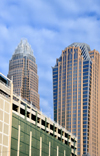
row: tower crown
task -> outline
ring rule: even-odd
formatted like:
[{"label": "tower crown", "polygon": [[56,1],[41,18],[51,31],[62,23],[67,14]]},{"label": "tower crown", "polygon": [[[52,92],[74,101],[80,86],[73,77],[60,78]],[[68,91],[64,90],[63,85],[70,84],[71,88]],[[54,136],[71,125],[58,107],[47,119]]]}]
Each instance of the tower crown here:
[{"label": "tower crown", "polygon": [[84,43],[74,42],[76,43],[73,43],[67,47],[72,47],[72,46],[76,47],[80,47],[80,48],[82,52],[82,54],[85,60],[87,59],[90,60],[89,51],[91,51],[90,46],[88,44]]},{"label": "tower crown", "polygon": [[21,39],[20,43],[19,44],[15,50],[13,55],[18,54],[22,54],[26,56],[27,54],[28,56],[28,54],[33,56],[33,51],[30,44],[28,43],[27,39]]}]

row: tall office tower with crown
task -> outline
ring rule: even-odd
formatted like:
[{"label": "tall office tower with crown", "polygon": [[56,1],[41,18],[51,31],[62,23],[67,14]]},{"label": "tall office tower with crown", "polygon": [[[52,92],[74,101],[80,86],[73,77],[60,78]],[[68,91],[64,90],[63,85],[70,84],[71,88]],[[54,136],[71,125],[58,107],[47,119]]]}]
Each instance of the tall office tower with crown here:
[{"label": "tall office tower with crown", "polygon": [[21,41],[15,50],[13,55],[12,56],[11,60],[9,62],[9,67],[8,78],[14,77],[13,78],[13,82],[14,88],[13,86],[13,91],[25,99],[30,102],[32,102],[32,105],[40,109],[39,102],[38,86],[38,82],[37,67],[36,60],[33,54],[33,49],[32,51],[31,47],[27,41],[28,40],[21,40]]},{"label": "tall office tower with crown", "polygon": [[100,154],[100,94],[100,56],[99,52],[95,50],[91,51],[90,47],[86,44],[82,43],[73,43],[62,51],[62,55],[56,60],[56,65],[52,68],[53,72],[53,94],[54,116],[54,120],[56,121],[75,135],[78,136],[78,143],[77,148],[78,146],[77,152],[78,156],[82,156],[82,154],[86,154],[88,153],[92,156],[99,156]]}]

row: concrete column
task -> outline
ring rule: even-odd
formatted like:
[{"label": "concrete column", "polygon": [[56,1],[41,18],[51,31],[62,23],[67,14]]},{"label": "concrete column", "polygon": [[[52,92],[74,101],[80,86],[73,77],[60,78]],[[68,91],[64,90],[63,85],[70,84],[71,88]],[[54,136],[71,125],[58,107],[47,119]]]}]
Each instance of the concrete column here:
[{"label": "concrete column", "polygon": [[13,98],[13,81],[10,82],[11,87],[11,91],[10,96],[11,94],[10,104],[11,102],[10,111],[10,123],[9,136],[9,145],[8,149],[9,151],[8,156],[10,156],[11,148],[10,149],[11,141],[11,131],[12,127],[11,129],[12,125],[12,112]]},{"label": "concrete column", "polygon": [[66,151],[64,149],[64,156],[66,156]]},{"label": "concrete column", "polygon": [[56,137],[58,140],[58,128],[56,126],[56,133],[57,133]]},{"label": "concrete column", "polygon": [[36,113],[36,127],[37,125],[37,111]]},{"label": "concrete column", "polygon": [[61,130],[61,142],[62,140],[62,128]]},{"label": "concrete column", "polygon": [[47,118],[45,116],[45,132],[46,130],[47,122]]},{"label": "concrete column", "polygon": [[57,156],[59,156],[59,146],[57,146]]},{"label": "concrete column", "polygon": [[21,92],[20,94],[19,102],[18,111],[19,116],[20,115],[20,111],[21,99]]},{"label": "concrete column", "polygon": [[40,137],[40,156],[42,156],[42,137]]},{"label": "concrete column", "polygon": [[31,156],[31,150],[32,138],[32,131],[30,131],[30,143],[29,152],[29,156]]},{"label": "concrete column", "polygon": [[50,156],[51,152],[51,142],[49,142],[49,156]]},{"label": "concrete column", "polygon": [[30,122],[31,120],[31,113],[30,111],[29,116]]},{"label": "concrete column", "polygon": [[63,136],[65,137],[65,132],[63,132],[62,135]]},{"label": "concrete column", "polygon": [[25,120],[27,117],[27,105],[25,103]]},{"label": "concrete column", "polygon": [[49,132],[48,132],[50,135],[50,124],[48,122],[48,126]]},{"label": "concrete column", "polygon": [[17,152],[17,156],[19,156],[20,144],[20,124],[18,127],[18,145]]},{"label": "concrete column", "polygon": [[53,137],[55,134],[55,124],[53,124]]},{"label": "concrete column", "polygon": [[42,125],[42,121],[40,117],[39,122],[39,124]]},{"label": "concrete column", "polygon": [[31,122],[32,114],[32,107],[30,107],[30,115],[29,116]]}]

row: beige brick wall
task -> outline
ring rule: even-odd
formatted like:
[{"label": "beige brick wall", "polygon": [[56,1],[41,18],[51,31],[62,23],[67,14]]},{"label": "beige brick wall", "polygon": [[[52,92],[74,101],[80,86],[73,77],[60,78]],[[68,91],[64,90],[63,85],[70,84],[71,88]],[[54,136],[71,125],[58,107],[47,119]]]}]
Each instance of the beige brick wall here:
[{"label": "beige brick wall", "polygon": [[0,156],[9,156],[9,145],[10,147],[9,143],[9,139],[11,126],[10,118],[11,118],[10,108],[11,110],[11,104],[1,97],[0,98]]}]

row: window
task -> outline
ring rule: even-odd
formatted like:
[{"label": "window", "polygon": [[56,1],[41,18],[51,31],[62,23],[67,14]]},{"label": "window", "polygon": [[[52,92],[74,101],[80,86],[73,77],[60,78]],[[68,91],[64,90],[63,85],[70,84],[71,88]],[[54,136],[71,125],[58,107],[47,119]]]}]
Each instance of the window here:
[{"label": "window", "polygon": [[88,76],[84,76],[83,80],[84,79],[88,79]]},{"label": "window", "polygon": [[83,95],[83,98],[87,98],[88,97],[87,93],[86,95]]},{"label": "window", "polygon": [[88,75],[88,72],[85,72],[84,74],[83,72],[83,76]]},{"label": "window", "polygon": [[84,87],[83,90],[84,92],[84,90],[88,90],[88,87]]},{"label": "window", "polygon": [[88,61],[84,61],[83,64],[84,65],[88,64],[90,62]]},{"label": "window", "polygon": [[73,54],[69,53],[68,58],[68,60],[72,59],[72,55]]},{"label": "window", "polygon": [[83,83],[88,83],[88,78],[87,80],[83,80]]},{"label": "window", "polygon": [[83,94],[88,94],[88,93],[87,89],[86,91],[83,91]]},{"label": "window", "polygon": [[87,72],[88,70],[88,68],[86,68],[82,70],[84,71],[82,72]]},{"label": "window", "polygon": [[[83,124],[86,125],[87,123],[87,121],[83,121]],[[84,126],[83,125],[83,127],[84,127]]]},{"label": "window", "polygon": [[83,88],[84,87],[88,86],[88,82],[87,84],[83,84]]},{"label": "window", "polygon": [[76,51],[74,54],[74,59],[77,59],[78,55]]},{"label": "window", "polygon": [[[83,102],[83,105],[87,105],[87,102]],[[87,101],[87,99],[82,100],[85,101]]]}]

